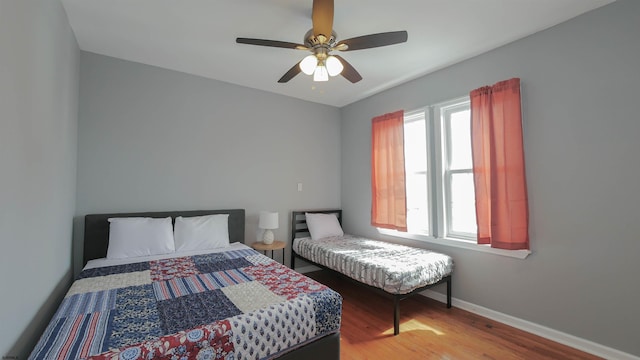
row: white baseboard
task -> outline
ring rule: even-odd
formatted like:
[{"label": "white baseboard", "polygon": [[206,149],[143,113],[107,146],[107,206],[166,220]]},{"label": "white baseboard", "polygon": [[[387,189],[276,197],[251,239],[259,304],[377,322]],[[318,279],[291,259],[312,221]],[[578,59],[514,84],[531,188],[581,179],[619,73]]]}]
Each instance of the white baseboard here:
[{"label": "white baseboard", "polygon": [[309,266],[297,267],[294,270],[302,274],[310,272],[322,270],[322,269],[313,265],[307,265]]},{"label": "white baseboard", "polygon": [[[452,297],[452,306],[465,310],[470,312],[516,328],[568,346],[606,359],[627,360],[640,360],[640,357],[630,354],[599,344],[537,324],[505,314]],[[421,295],[446,304],[446,295],[432,290],[427,290],[420,292]]]}]

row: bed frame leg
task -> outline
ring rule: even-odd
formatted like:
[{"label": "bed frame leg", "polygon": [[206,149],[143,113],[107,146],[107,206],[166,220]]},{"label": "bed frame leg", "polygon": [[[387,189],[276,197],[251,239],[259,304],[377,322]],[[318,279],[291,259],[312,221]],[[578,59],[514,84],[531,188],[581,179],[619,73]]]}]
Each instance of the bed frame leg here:
[{"label": "bed frame leg", "polygon": [[451,308],[451,301],[452,283],[451,276],[449,276],[447,282],[446,281],[447,289],[447,308]]},{"label": "bed frame leg", "polygon": [[399,310],[400,304],[400,299],[398,296],[394,296],[394,336],[398,335],[400,332],[399,320],[400,316],[400,308]]},{"label": "bed frame leg", "polygon": [[295,270],[295,252],[293,251],[291,251],[291,264],[290,268],[293,270]]}]

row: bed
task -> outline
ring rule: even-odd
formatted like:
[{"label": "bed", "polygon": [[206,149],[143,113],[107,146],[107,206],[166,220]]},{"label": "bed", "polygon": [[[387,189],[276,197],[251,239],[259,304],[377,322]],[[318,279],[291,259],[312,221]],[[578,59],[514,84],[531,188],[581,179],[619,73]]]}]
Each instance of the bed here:
[{"label": "bed", "polygon": [[[446,255],[427,250],[379,241],[344,234],[341,229],[342,211],[338,209],[327,210],[293,211],[291,224],[292,244],[291,269],[295,269],[295,260],[298,258],[324,269],[334,271],[385,296],[392,298],[394,303],[394,335],[400,334],[400,301],[431,287],[442,284],[446,284],[447,309],[451,307],[451,276],[454,264],[452,258]],[[307,221],[313,216],[314,224]]]},{"label": "bed", "polygon": [[[85,267],[71,287],[29,358],[34,359],[283,359],[339,359],[340,329],[342,300],[339,294],[325,286],[288,268],[244,245],[245,213],[243,209],[226,210],[100,214],[85,215],[84,259]],[[175,226],[175,248],[178,244],[178,225],[188,220],[216,217],[225,221],[228,232],[228,246],[215,248],[182,250],[178,252],[127,258],[105,258],[106,254],[115,255],[115,239],[109,247],[110,231],[116,236],[113,223],[125,224],[133,218],[151,219],[154,223],[163,221],[171,226],[172,235]]]}]

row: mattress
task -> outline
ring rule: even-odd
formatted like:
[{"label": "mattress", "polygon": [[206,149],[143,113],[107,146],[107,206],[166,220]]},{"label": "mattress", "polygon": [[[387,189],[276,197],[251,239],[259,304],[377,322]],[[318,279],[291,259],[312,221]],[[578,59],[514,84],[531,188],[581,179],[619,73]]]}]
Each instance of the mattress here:
[{"label": "mattress", "polygon": [[325,286],[297,273],[242,244],[233,244],[228,248],[205,253],[199,252],[145,259],[101,260],[89,262],[71,287],[31,355],[29,359],[143,359],[156,358],[181,359],[271,359],[330,334],[337,333],[340,328],[342,301],[340,295]]},{"label": "mattress", "polygon": [[330,237],[318,240],[313,240],[307,237],[294,239],[293,250],[302,257],[343,274],[362,283],[378,288],[392,294],[407,294],[419,288],[436,283],[452,273],[454,265],[452,258],[446,255],[428,250],[348,235],[336,237]]}]

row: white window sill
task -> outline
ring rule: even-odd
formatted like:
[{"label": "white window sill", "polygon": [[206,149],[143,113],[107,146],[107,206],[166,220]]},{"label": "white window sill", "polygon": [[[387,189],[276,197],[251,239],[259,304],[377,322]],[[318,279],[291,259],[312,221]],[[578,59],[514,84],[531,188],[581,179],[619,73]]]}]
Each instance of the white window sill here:
[{"label": "white window sill", "polygon": [[529,250],[507,250],[491,248],[489,245],[479,245],[473,242],[459,239],[443,238],[436,238],[426,235],[406,233],[393,230],[378,228],[378,232],[384,235],[421,241],[447,246],[482,252],[497,255],[521,259],[525,259],[532,252]]}]

